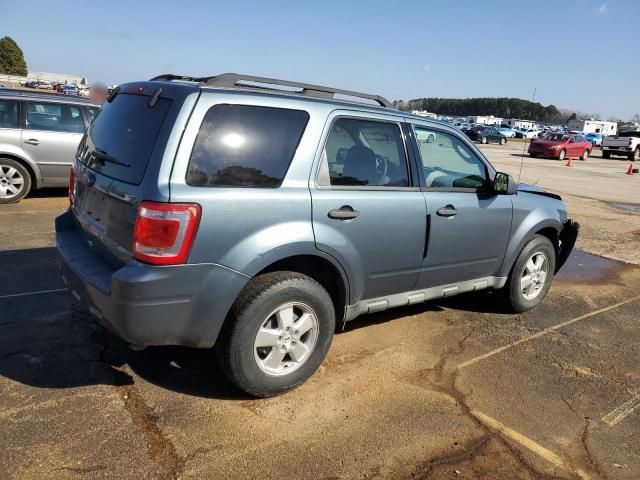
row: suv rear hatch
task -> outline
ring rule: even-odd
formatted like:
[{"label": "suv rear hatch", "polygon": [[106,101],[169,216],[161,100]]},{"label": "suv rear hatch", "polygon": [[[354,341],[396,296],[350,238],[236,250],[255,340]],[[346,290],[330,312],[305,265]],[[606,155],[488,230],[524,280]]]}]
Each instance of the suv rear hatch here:
[{"label": "suv rear hatch", "polygon": [[198,88],[194,85],[159,82],[144,82],[123,85],[116,90],[102,108],[80,143],[71,179],[72,211],[89,247],[114,269],[128,262],[131,257],[133,233],[139,203],[143,200],[165,202],[169,200],[168,178],[160,178],[162,161],[173,161],[174,152],[165,152],[176,123],[186,123],[190,110],[184,115],[180,115],[187,96],[198,92]]}]

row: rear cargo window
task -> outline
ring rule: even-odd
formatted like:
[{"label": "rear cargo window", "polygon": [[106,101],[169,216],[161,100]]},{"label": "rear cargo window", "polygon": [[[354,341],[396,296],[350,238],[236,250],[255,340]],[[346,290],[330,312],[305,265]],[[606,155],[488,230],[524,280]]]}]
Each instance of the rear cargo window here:
[{"label": "rear cargo window", "polygon": [[159,98],[153,107],[149,107],[149,96],[120,93],[109,103],[105,103],[91,124],[81,149],[81,161],[92,169],[112,178],[129,183],[140,184],[160,131],[172,101],[165,98]]},{"label": "rear cargo window", "polygon": [[266,107],[222,104],[212,107],[206,114],[195,142],[187,172],[186,181],[189,185],[201,186],[277,187],[282,183],[310,116],[304,111]]}]

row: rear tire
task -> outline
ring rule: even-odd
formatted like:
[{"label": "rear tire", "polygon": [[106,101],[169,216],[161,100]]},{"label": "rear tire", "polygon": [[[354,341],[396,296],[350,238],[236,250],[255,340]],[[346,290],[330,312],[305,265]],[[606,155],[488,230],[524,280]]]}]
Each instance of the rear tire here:
[{"label": "rear tire", "polygon": [[556,252],[550,240],[542,235],[535,235],[524,247],[514,263],[505,290],[506,296],[510,305],[515,312],[524,312],[533,308],[542,302],[550,287],[555,272]]},{"label": "rear tire", "polygon": [[589,156],[589,150],[587,149],[586,148],[581,157],[581,160],[585,161],[588,160]]},{"label": "rear tire", "polygon": [[536,153],[530,153],[530,157],[535,158],[538,156]]},{"label": "rear tire", "polygon": [[560,151],[558,158],[558,160],[562,161],[563,160],[566,158],[566,149],[565,151],[564,149]]},{"label": "rear tire", "polygon": [[240,295],[231,311],[224,329],[216,345],[216,352],[220,366],[227,376],[238,388],[255,397],[269,397],[293,389],[308,379],[318,368],[324,359],[330,347],[335,329],[335,312],[331,298],[327,292],[318,282],[300,273],[287,271],[269,273],[255,277]]},{"label": "rear tire", "polygon": [[611,157],[611,153],[608,151],[604,151],[603,149],[602,154],[603,159],[609,159]]},{"label": "rear tire", "polygon": [[640,147],[637,147],[634,151],[634,152],[629,155],[629,160],[632,161],[636,161],[640,160]]},{"label": "rear tire", "polygon": [[20,163],[14,160],[7,158],[0,158],[0,204],[17,203],[27,195],[31,188],[31,177],[29,171]]}]

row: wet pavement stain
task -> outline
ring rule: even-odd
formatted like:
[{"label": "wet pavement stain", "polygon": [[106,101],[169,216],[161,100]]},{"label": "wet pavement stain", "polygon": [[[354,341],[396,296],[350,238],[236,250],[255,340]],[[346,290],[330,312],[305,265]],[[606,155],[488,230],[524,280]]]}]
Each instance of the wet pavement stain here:
[{"label": "wet pavement stain", "polygon": [[626,269],[633,268],[632,265],[591,254],[580,250],[574,249],[566,262],[555,277],[558,280],[587,283],[595,283],[611,281],[616,279],[619,273]]},{"label": "wet pavement stain", "polygon": [[640,204],[618,203],[609,203],[610,206],[620,209],[636,213],[640,213]]}]

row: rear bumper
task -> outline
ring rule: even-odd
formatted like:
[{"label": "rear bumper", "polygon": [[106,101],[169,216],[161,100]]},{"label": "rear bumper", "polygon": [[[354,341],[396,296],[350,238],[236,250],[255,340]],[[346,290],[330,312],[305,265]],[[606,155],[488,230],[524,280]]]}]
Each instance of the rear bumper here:
[{"label": "rear bumper", "polygon": [[183,345],[197,347],[209,347],[214,344],[228,311],[249,277],[218,264],[204,264],[155,267],[133,261],[119,268],[114,268],[101,260],[89,246],[83,232],[78,229],[71,210],[56,218],[56,239],[58,252],[60,256],[60,267],[64,280],[78,302],[96,317],[100,323],[129,343],[140,345]]}]

